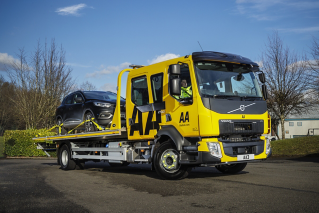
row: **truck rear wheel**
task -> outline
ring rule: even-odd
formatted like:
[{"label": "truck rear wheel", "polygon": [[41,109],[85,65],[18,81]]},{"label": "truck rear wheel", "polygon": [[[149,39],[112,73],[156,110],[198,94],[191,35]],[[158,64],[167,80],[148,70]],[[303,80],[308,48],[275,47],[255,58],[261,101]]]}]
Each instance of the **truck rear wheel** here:
[{"label": "truck rear wheel", "polygon": [[75,161],[71,159],[71,153],[69,147],[65,144],[64,144],[61,149],[59,153],[60,153],[60,158],[59,156],[61,168],[64,170],[74,170],[76,167],[76,163]]},{"label": "truck rear wheel", "polygon": [[178,152],[175,147],[172,143],[171,140],[170,140],[161,144],[156,151],[154,158],[154,164],[155,170],[160,177],[164,179],[174,180],[177,179],[181,179],[187,177],[191,168],[185,165],[180,165],[179,162],[179,156]]},{"label": "truck rear wheel", "polygon": [[221,165],[215,166],[216,169],[221,172],[227,174],[234,174],[238,173],[244,169],[246,167],[247,163],[237,163],[239,164],[235,164]]}]

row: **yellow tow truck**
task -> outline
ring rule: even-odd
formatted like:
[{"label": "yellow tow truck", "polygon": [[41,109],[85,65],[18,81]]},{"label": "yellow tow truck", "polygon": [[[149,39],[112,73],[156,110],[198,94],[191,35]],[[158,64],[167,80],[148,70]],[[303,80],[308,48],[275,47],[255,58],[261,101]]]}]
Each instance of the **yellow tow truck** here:
[{"label": "yellow tow truck", "polygon": [[[270,118],[266,106],[267,92],[264,73],[259,69],[258,65],[247,58],[233,54],[209,51],[204,51],[146,66],[133,65],[119,73],[117,84],[117,106],[120,106],[121,83],[122,75],[129,71],[126,86],[126,100],[125,113],[126,126],[121,126],[121,114],[120,107],[115,107],[114,116],[110,128],[100,131],[32,138],[36,141],[50,140],[56,143],[58,159],[62,169],[66,170],[82,168],[86,160],[107,161],[111,165],[125,166],[131,163],[144,163],[151,164],[160,177],[164,179],[180,179],[186,177],[192,167],[207,166],[215,166],[220,172],[233,174],[242,171],[248,163],[267,159],[271,154],[270,141],[261,135],[270,133]],[[261,82],[260,86],[257,79]]]}]

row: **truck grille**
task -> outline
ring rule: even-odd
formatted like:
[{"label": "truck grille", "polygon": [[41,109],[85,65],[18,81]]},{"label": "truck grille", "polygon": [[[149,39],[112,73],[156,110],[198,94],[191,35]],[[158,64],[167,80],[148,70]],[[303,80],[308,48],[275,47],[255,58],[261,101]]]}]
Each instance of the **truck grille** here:
[{"label": "truck grille", "polygon": [[238,134],[242,135],[249,134],[262,134],[264,130],[264,124],[263,120],[220,120],[219,123],[220,131],[220,135],[225,135]]}]

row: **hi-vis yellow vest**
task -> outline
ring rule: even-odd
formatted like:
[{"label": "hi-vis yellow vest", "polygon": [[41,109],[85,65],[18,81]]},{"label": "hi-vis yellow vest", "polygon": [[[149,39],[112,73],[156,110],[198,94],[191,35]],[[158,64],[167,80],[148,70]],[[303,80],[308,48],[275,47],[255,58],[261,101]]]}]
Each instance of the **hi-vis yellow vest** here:
[{"label": "hi-vis yellow vest", "polygon": [[184,88],[186,87],[181,87],[181,94],[180,98],[187,98],[192,97],[192,90],[190,85],[189,87]]}]

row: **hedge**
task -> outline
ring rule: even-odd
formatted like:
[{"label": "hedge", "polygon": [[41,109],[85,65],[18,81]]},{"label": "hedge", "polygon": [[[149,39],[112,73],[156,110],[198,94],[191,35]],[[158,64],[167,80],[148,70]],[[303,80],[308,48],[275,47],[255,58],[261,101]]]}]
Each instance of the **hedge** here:
[{"label": "hedge", "polygon": [[[5,131],[4,136],[5,147],[4,148],[4,153],[8,156],[14,157],[15,156],[23,156],[27,157],[40,156],[46,156],[46,155],[43,150],[39,150],[38,151],[36,143],[31,139],[37,136],[52,136],[56,134],[57,133],[51,132],[50,132],[46,129],[42,129],[38,130],[34,129],[31,129],[27,130],[9,130]],[[51,156],[56,156],[55,152],[53,151],[54,152],[49,152]]]}]

